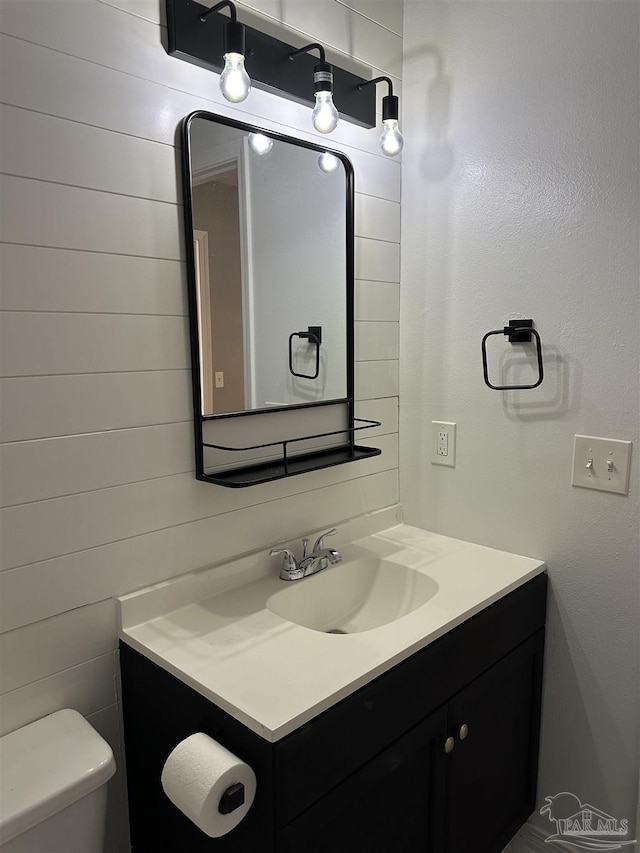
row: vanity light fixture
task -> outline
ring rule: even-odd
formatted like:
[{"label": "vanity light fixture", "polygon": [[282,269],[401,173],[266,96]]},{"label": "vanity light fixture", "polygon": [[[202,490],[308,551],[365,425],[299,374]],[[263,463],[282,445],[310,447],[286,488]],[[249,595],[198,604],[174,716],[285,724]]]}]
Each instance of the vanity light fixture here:
[{"label": "vanity light fixture", "polygon": [[[234,3],[225,0],[209,8],[206,0],[166,0],[167,34],[166,48],[169,55],[179,60],[186,61],[220,74],[229,55],[230,74],[240,75],[239,64],[233,69],[234,54],[250,57],[251,87],[286,97],[297,103],[316,107],[319,100],[322,117],[333,111],[327,105],[330,93],[340,109],[340,119],[367,128],[376,127],[376,102],[374,86],[360,92],[358,85],[367,82],[364,64],[360,74],[333,64],[327,66],[322,46],[311,45],[299,51],[296,46],[257,29],[249,23],[255,17],[250,10],[246,11],[248,22],[243,25],[236,20]],[[319,98],[309,84],[310,77],[318,70],[324,78],[316,83],[316,89],[321,93]],[[307,52],[314,47],[320,49],[322,68],[318,69],[318,58]],[[239,88],[241,94],[249,94],[249,77]],[[224,97],[235,94],[235,83],[232,91],[227,91]],[[295,62],[289,60],[292,54],[297,57]],[[283,26],[282,31],[286,38],[287,28]],[[331,117],[332,121],[338,118],[337,112]],[[330,75],[333,80],[325,79],[323,75]],[[352,67],[361,64],[350,61]],[[239,34],[238,28],[242,28],[244,35]]]},{"label": "vanity light fixture", "polygon": [[312,113],[312,121],[315,129],[321,133],[329,133],[336,129],[339,118],[339,114],[333,102],[333,68],[326,60],[325,51],[322,45],[318,43],[312,43],[289,53],[289,59],[293,60],[298,56],[313,50],[318,50],[321,62],[314,67],[314,74],[315,106]]},{"label": "vanity light fixture", "polygon": [[264,134],[255,132],[248,135],[248,144],[252,151],[259,156],[267,154],[271,149],[273,145],[273,140]]},{"label": "vanity light fixture", "polygon": [[359,85],[357,89],[361,90],[370,85],[374,85],[380,82],[386,82],[388,86],[388,95],[383,98],[382,106],[383,112],[383,132],[380,138],[380,148],[385,155],[390,157],[399,154],[403,147],[404,141],[399,129],[398,119],[399,111],[399,104],[398,97],[393,94],[393,84],[390,78],[385,76],[380,76]]},{"label": "vanity light fixture", "polygon": [[239,103],[244,101],[248,96],[251,89],[251,80],[245,68],[245,26],[237,20],[237,14],[235,4],[229,0],[222,0],[200,15],[200,21],[206,22],[210,15],[226,7],[230,10],[230,20],[224,25],[224,68],[220,77],[220,89],[226,100],[232,103]]}]

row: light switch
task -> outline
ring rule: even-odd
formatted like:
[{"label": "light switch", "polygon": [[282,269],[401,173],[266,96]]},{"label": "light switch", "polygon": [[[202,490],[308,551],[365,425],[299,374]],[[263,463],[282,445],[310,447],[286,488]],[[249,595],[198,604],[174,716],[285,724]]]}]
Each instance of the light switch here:
[{"label": "light switch", "polygon": [[631,442],[627,441],[588,436],[576,435],[574,439],[574,449],[572,485],[623,494],[628,494],[631,448]]},{"label": "light switch", "polygon": [[214,378],[215,384],[215,388],[224,388],[224,371],[216,371]]}]

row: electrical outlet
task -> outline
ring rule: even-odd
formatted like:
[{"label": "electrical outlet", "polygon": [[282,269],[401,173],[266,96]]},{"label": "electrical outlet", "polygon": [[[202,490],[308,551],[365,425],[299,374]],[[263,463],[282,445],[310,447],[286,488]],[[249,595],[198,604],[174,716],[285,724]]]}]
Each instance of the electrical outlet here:
[{"label": "electrical outlet", "polygon": [[456,435],[456,423],[432,421],[432,456],[431,460],[432,464],[437,464],[451,467],[455,467]]}]

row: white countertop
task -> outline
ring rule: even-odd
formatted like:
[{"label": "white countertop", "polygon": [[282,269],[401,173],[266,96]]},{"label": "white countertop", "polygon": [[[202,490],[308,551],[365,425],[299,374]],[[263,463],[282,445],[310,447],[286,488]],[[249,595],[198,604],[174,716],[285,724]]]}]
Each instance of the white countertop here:
[{"label": "white countertop", "polygon": [[[120,598],[121,639],[269,741],[276,741],[544,570],[544,562],[448,538],[396,522],[391,511],[376,513],[378,526],[390,522],[395,525],[358,539],[333,538],[330,542],[341,550],[345,562],[325,571],[340,571],[354,556],[371,555],[428,574],[438,585],[437,593],[429,602],[394,622],[360,633],[335,635],[309,629],[280,618],[265,607],[268,597],[292,583],[305,584],[314,578],[289,583],[278,579],[278,564],[263,553],[181,577]],[[366,530],[356,521],[341,528],[343,536]]]}]

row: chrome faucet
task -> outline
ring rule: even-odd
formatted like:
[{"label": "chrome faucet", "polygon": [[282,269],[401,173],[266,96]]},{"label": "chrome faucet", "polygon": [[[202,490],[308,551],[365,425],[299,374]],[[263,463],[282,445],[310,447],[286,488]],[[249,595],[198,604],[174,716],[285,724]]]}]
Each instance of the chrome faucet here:
[{"label": "chrome faucet", "polygon": [[289,548],[275,549],[270,550],[270,556],[284,555],[283,561],[280,573],[280,578],[287,581],[299,580],[322,571],[331,565],[336,565],[342,561],[342,555],[336,549],[324,547],[324,538],[336,534],[338,529],[334,528],[318,536],[314,544],[311,554],[307,554],[308,539],[302,539],[303,551],[302,557],[299,562]]}]

